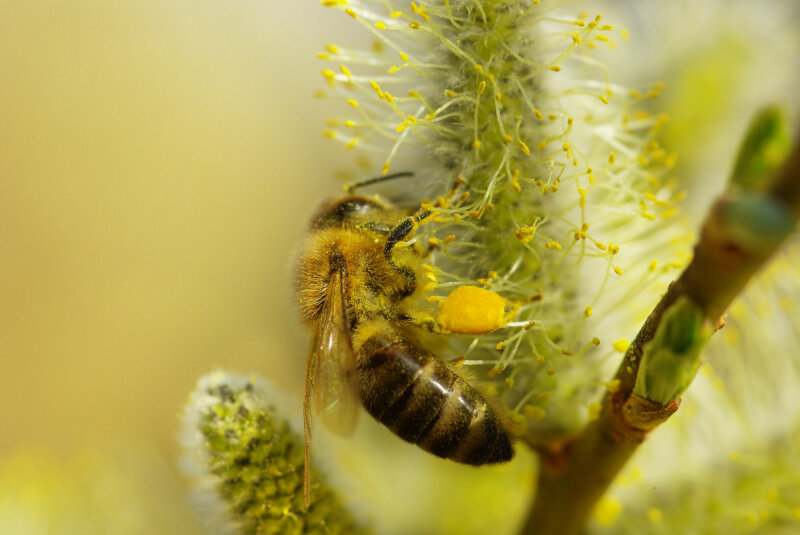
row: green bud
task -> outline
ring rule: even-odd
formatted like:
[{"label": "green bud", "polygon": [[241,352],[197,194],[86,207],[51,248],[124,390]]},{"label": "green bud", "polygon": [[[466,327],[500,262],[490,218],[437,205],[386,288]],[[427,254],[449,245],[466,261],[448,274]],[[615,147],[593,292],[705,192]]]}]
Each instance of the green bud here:
[{"label": "green bud", "polygon": [[795,230],[795,220],[789,209],[778,199],[756,192],[742,191],[738,193],[729,193],[725,204],[721,206],[721,213],[727,238],[741,249],[750,253],[758,253],[762,251],[771,251]]},{"label": "green bud", "polygon": [[791,136],[786,122],[784,113],[776,107],[769,107],[760,111],[755,117],[750,125],[740,148],[735,166],[730,182],[744,189],[755,190],[763,189],[770,181],[774,173],[783,162],[789,153],[791,146]]},{"label": "green bud", "polygon": [[[357,534],[366,532],[344,508],[337,492],[325,483],[324,476],[312,470],[312,485],[309,509],[305,507],[303,491],[304,441],[276,411],[270,399],[274,397],[273,388],[264,381],[221,373],[214,373],[201,378],[187,405],[184,418],[187,452],[194,467],[197,486],[216,495],[222,515],[237,528],[237,533],[265,535],[270,534],[294,535],[307,534]],[[204,509],[214,509],[204,503]]]},{"label": "green bud", "polygon": [[687,297],[681,297],[665,312],[652,341],[645,346],[643,355],[633,392],[648,400],[666,405],[678,398],[691,383],[699,366],[700,353],[712,334],[712,330],[706,323],[701,309]]}]

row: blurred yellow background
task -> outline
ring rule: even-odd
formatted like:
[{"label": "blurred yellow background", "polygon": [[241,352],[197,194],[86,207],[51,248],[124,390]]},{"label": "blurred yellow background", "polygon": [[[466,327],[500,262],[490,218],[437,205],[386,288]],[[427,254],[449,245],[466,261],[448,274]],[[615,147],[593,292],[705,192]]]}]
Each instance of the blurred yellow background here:
[{"label": "blurred yellow background", "polygon": [[[0,405],[0,464],[33,451],[58,463],[88,449],[118,452],[147,451],[169,461],[178,455],[178,415],[197,377],[215,368],[258,372],[294,392],[300,389],[306,347],[291,298],[291,253],[317,200],[338,190],[331,177],[345,159],[340,148],[320,137],[327,104],[311,97],[321,80],[316,53],[348,24],[342,17],[333,22],[316,2],[234,1],[0,1]],[[127,453],[111,453],[109,464],[127,463]]]}]

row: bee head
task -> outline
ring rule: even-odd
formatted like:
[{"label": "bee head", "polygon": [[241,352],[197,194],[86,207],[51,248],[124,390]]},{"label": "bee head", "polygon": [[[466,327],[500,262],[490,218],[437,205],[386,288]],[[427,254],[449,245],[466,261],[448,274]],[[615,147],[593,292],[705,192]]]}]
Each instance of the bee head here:
[{"label": "bee head", "polygon": [[348,195],[325,203],[317,212],[311,221],[311,229],[321,229],[333,227],[339,227],[370,219],[371,214],[386,210],[386,205],[376,198],[354,195]]}]

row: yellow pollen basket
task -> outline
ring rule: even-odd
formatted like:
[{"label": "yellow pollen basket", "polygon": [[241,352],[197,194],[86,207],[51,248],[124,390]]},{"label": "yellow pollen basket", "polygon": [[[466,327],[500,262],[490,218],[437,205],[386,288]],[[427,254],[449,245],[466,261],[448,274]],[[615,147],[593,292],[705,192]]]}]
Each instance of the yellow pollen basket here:
[{"label": "yellow pollen basket", "polygon": [[441,327],[453,333],[464,334],[483,334],[491,332],[502,326],[507,320],[505,312],[506,302],[501,296],[492,291],[473,286],[460,286],[447,296],[441,304],[436,320]]}]

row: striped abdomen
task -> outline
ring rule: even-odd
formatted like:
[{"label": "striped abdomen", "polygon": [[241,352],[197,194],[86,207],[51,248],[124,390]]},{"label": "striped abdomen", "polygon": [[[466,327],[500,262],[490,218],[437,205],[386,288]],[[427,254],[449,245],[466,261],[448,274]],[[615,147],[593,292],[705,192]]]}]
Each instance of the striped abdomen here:
[{"label": "striped abdomen", "polygon": [[391,340],[379,334],[368,339],[357,349],[356,358],[363,404],[369,413],[403,439],[415,444],[437,456],[472,465],[480,465],[509,461],[513,455],[510,440],[496,413],[479,392],[447,367],[440,359],[404,340]]}]

